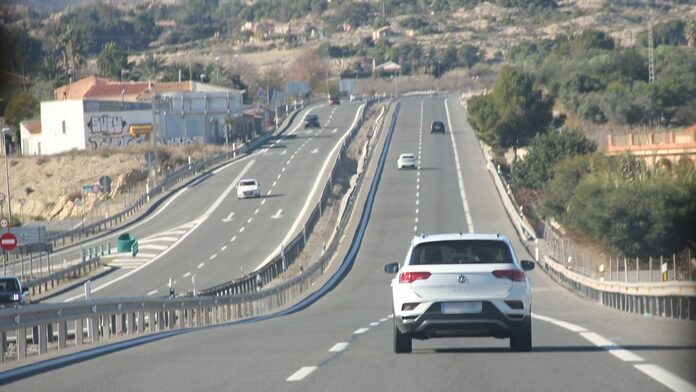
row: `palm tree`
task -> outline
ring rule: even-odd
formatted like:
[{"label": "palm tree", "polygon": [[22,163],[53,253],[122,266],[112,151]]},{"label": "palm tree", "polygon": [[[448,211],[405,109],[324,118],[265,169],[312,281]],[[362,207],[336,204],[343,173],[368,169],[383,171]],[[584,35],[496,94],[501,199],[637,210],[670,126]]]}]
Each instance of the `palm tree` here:
[{"label": "palm tree", "polygon": [[163,58],[159,57],[152,53],[149,53],[138,63],[137,68],[140,74],[141,79],[157,80],[159,76],[166,66],[166,62]]},{"label": "palm tree", "polygon": [[65,78],[68,79],[72,76],[76,78],[79,66],[85,63],[83,42],[78,31],[74,30],[70,25],[59,27],[55,34],[49,36],[48,46],[53,50],[61,52],[61,60],[60,64],[65,72]]}]

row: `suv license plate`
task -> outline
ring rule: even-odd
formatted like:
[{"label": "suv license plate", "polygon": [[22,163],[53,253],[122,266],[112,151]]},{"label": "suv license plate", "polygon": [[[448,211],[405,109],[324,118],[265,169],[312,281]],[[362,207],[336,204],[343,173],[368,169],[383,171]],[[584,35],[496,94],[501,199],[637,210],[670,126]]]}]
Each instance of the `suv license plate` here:
[{"label": "suv license plate", "polygon": [[446,302],[441,304],[441,312],[444,314],[463,314],[482,313],[482,302]]}]

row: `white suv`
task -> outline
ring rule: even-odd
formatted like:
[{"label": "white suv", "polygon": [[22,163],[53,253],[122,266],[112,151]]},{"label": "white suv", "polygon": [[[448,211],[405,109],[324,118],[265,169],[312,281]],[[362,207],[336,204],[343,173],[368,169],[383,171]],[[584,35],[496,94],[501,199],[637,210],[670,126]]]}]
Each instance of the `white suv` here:
[{"label": "white suv", "polygon": [[253,197],[260,197],[260,185],[257,180],[253,179],[241,179],[237,186],[237,198],[239,199]]},{"label": "white suv", "polygon": [[532,261],[518,261],[507,238],[498,234],[457,234],[426,235],[414,237],[402,268],[397,262],[384,265],[385,272],[398,274],[391,282],[394,312],[394,352],[407,353],[412,351],[412,339],[423,339],[449,337],[489,336],[499,338],[510,338],[510,349],[517,351],[530,351],[532,346],[531,303],[531,293],[529,281],[524,272],[533,269],[535,265]]}]

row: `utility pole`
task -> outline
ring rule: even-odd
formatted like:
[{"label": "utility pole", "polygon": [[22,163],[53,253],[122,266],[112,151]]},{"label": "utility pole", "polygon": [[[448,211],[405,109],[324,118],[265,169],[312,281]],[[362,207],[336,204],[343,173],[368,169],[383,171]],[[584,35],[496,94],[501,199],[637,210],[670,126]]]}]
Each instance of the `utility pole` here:
[{"label": "utility pole", "polygon": [[655,82],[654,58],[654,44],[653,27],[653,23],[652,10],[651,12],[648,29],[648,57],[649,65],[649,83],[651,84]]}]

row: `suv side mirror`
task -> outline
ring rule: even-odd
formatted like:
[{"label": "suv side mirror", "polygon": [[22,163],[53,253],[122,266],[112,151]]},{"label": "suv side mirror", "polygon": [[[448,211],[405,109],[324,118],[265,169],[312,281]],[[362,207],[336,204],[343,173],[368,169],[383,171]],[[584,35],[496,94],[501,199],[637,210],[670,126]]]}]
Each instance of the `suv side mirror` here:
[{"label": "suv side mirror", "polygon": [[399,264],[397,263],[389,263],[384,266],[384,271],[387,273],[397,273],[399,269]]},{"label": "suv side mirror", "polygon": [[535,263],[532,261],[526,260],[522,260],[521,263],[522,269],[525,271],[529,271],[534,269],[535,267]]}]

